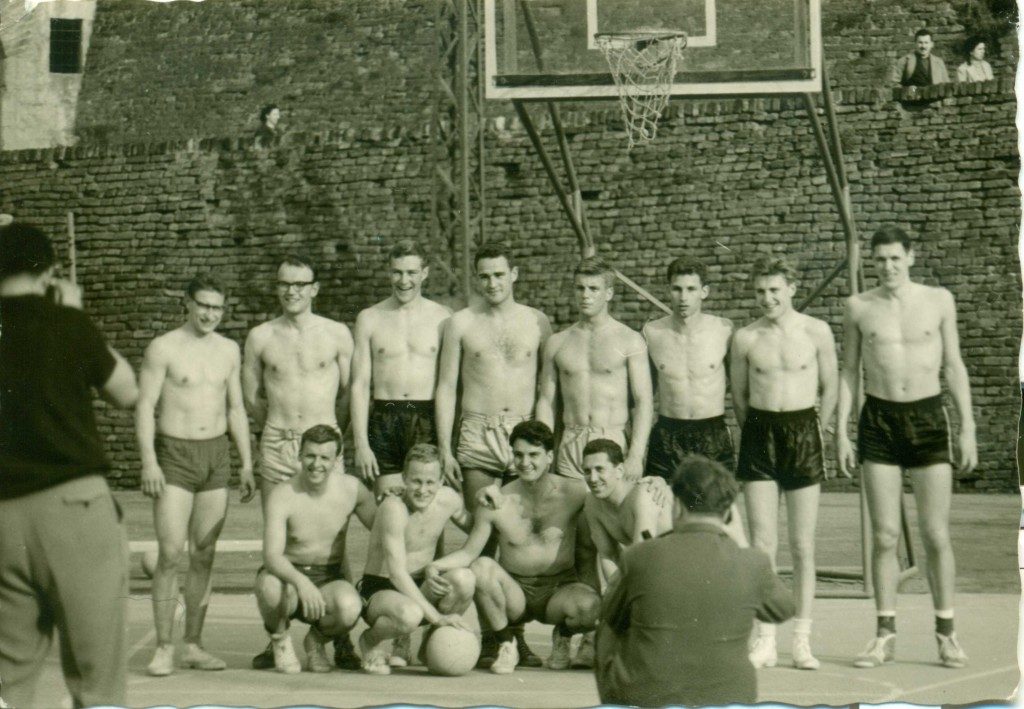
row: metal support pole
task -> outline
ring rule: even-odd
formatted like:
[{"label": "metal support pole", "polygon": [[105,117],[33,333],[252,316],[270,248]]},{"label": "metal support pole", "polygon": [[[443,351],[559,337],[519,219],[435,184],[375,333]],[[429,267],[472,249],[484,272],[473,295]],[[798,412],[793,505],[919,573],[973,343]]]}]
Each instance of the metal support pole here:
[{"label": "metal support pole", "polygon": [[460,127],[460,187],[459,202],[462,213],[460,234],[462,263],[463,291],[467,300],[471,292],[470,265],[470,243],[472,239],[472,233],[469,222],[470,208],[470,129],[467,117],[469,82],[469,10],[468,3],[473,0],[459,0],[459,30],[460,34],[458,52],[458,88],[456,95],[458,106],[458,115],[462,118]]},{"label": "metal support pole", "polygon": [[589,244],[589,239],[571,204],[568,196],[560,182],[535,126],[524,104],[520,101],[513,101],[513,105],[540,159],[551,184],[555,191],[561,205],[569,219],[580,244],[581,251],[585,251]]},{"label": "metal support pole", "polygon": [[[584,257],[592,257],[595,251],[592,236],[582,202],[582,195],[574,165],[561,119],[560,110],[554,101],[546,102],[568,182],[568,192],[571,197],[573,208],[582,226],[588,242],[588,248],[584,249]],[[539,71],[543,73],[545,64],[542,51],[529,4],[521,0],[520,5],[532,50]]]}]

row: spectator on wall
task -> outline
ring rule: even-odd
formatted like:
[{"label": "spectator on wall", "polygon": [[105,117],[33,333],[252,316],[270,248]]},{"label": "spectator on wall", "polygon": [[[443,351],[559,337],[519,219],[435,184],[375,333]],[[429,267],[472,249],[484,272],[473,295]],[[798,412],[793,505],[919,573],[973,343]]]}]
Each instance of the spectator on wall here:
[{"label": "spectator on wall", "polygon": [[958,66],[956,75],[958,83],[967,83],[989,81],[995,80],[993,71],[989,63],[985,60],[986,44],[982,39],[975,37],[968,39],[965,45],[967,60]]},{"label": "spectator on wall", "polygon": [[257,143],[266,146],[271,144],[279,137],[281,132],[278,126],[281,115],[281,109],[275,104],[268,104],[261,109],[260,114],[260,125],[257,130],[255,136]]},{"label": "spectator on wall", "polygon": [[892,74],[892,82],[905,87],[925,87],[938,84],[949,83],[950,79],[944,61],[932,53],[933,42],[930,30],[922,28],[915,33],[915,50],[899,59],[894,67]]}]

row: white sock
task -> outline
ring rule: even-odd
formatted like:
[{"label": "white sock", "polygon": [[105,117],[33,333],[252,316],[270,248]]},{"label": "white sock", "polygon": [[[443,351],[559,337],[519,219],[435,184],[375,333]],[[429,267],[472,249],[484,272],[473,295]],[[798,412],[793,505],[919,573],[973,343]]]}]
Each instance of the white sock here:
[{"label": "white sock", "polygon": [[794,635],[800,635],[809,636],[811,632],[812,619],[808,618],[796,618],[794,621]]},{"label": "white sock", "polygon": [[776,626],[771,623],[759,623],[758,628],[758,633],[759,637],[769,638],[773,640],[775,639],[776,631]]}]

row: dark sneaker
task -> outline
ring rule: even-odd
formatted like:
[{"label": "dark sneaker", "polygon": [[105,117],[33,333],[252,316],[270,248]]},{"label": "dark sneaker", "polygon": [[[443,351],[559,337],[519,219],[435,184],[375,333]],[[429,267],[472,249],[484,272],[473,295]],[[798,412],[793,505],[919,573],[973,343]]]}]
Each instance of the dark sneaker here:
[{"label": "dark sneaker", "polygon": [[275,668],[273,649],[272,643],[268,643],[265,649],[260,653],[254,656],[251,663],[252,668],[256,670],[263,670]]},{"label": "dark sneaker", "polygon": [[539,668],[543,666],[543,660],[535,654],[525,641],[523,626],[516,626],[513,630],[519,656],[518,667],[535,668]]},{"label": "dark sneaker", "polygon": [[333,637],[334,654],[334,663],[339,669],[357,671],[363,666],[361,660],[356,653],[348,634]]},{"label": "dark sneaker", "polygon": [[483,631],[481,638],[481,652],[476,665],[476,669],[489,669],[497,658],[498,650],[498,642],[493,632],[487,631]]}]

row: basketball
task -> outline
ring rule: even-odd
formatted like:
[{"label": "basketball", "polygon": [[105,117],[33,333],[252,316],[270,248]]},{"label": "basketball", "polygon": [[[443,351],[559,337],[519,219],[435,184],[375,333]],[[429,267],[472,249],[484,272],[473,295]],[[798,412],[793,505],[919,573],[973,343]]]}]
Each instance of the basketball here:
[{"label": "basketball", "polygon": [[474,668],[481,651],[480,638],[471,632],[450,626],[443,626],[436,629],[428,638],[425,656],[427,669],[433,674],[443,676],[457,676],[464,675]]},{"label": "basketball", "polygon": [[143,552],[141,561],[142,571],[147,578],[153,578],[158,558],[158,554],[157,550],[148,550]]}]

